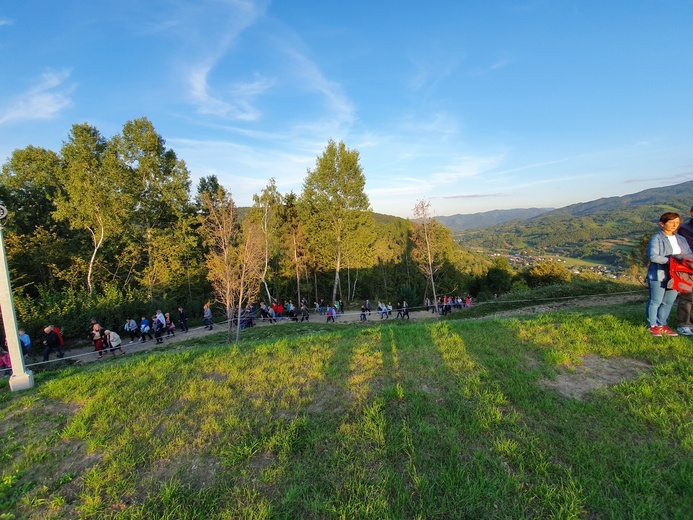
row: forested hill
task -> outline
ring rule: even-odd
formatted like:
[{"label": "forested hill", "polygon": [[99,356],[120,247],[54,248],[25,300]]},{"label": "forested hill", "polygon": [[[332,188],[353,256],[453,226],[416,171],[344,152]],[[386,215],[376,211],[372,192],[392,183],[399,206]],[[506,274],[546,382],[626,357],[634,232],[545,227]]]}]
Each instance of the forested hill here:
[{"label": "forested hill", "polygon": [[552,214],[564,213],[575,216],[580,216],[603,212],[615,211],[626,208],[633,208],[637,207],[646,210],[662,209],[662,212],[655,211],[654,215],[656,221],[663,211],[675,211],[681,213],[684,219],[688,217],[690,208],[693,204],[693,180],[683,183],[657,188],[650,189],[620,197],[601,198],[594,201],[567,206],[553,211]]},{"label": "forested hill", "polygon": [[461,231],[469,229],[477,229],[501,224],[514,220],[531,218],[552,210],[554,208],[527,208],[523,209],[497,210],[471,214],[458,214],[450,216],[435,217],[439,222],[454,231]]},{"label": "forested hill", "polygon": [[614,265],[624,265],[629,254],[643,239],[659,229],[658,220],[661,214],[667,211],[679,212],[685,222],[688,218],[690,209],[693,204],[693,180],[684,183],[646,190],[625,196],[604,198],[589,202],[576,204],[543,213],[528,219],[518,219],[502,224],[481,229],[461,231],[454,234],[460,243],[468,248],[493,252],[540,254],[552,254],[597,261]]}]

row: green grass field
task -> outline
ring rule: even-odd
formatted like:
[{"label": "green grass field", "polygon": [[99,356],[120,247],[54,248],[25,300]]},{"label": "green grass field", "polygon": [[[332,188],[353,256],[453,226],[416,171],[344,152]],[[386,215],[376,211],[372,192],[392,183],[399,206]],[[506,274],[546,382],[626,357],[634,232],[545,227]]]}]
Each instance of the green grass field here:
[{"label": "green grass field", "polygon": [[[222,335],[148,353],[37,374],[35,389],[11,394],[6,379],[0,384],[1,518],[227,519],[236,518],[631,518],[636,519],[693,518],[693,338],[651,338],[645,330],[642,304],[588,309],[524,318],[375,323],[366,325],[289,324],[251,329],[237,346],[224,345]],[[587,394],[583,400],[565,398],[541,382],[578,371],[587,355],[644,360],[650,367],[640,376]]]}]

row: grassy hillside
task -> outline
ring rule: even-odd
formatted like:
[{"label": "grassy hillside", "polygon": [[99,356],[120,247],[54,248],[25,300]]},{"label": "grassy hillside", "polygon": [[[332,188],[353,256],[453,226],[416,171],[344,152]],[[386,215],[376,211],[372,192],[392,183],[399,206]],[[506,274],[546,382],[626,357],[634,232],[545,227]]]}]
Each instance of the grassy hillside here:
[{"label": "grassy hillside", "polygon": [[[293,324],[253,328],[237,348],[215,343],[214,337],[168,350],[118,358],[110,362],[37,374],[35,389],[10,394],[6,380],[0,384],[0,421],[2,473],[0,512],[20,518],[309,518],[690,518],[693,514],[693,370],[690,338],[650,338],[643,325],[641,303],[512,319],[457,320],[359,325]],[[584,373],[583,362],[602,359],[639,361],[642,371],[608,389],[594,390],[581,399],[563,398],[554,388],[559,378]]]}]

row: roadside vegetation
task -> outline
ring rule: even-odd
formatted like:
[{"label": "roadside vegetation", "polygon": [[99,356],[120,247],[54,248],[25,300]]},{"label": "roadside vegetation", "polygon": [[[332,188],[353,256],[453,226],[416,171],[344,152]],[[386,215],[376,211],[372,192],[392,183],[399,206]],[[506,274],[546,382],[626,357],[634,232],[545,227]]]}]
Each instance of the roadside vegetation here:
[{"label": "roadside vegetation", "polygon": [[[642,305],[637,303],[502,319],[455,319],[340,325],[294,323],[250,329],[234,347],[220,334],[165,350],[128,356],[103,363],[39,373],[33,390],[10,394],[5,380],[0,383],[0,422],[2,473],[0,510],[4,518],[686,518],[693,516],[693,346],[690,338],[651,338],[643,326]],[[637,359],[647,368],[639,375],[588,393],[584,399],[566,399],[547,384],[563,375],[580,374],[584,358]]]}]

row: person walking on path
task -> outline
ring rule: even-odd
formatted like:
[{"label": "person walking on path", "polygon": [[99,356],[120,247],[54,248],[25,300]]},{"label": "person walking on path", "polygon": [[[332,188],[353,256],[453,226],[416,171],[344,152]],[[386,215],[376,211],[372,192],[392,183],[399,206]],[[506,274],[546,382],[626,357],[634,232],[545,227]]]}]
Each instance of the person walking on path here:
[{"label": "person walking on path", "polygon": [[165,323],[166,335],[167,339],[170,336],[175,336],[175,328],[176,330],[175,324],[171,318],[169,313],[165,313]]},{"label": "person walking on path", "polygon": [[331,320],[334,324],[335,322],[335,318],[336,312],[334,308],[330,305],[327,309],[327,317],[326,322],[330,322]]},{"label": "person walking on path", "polygon": [[134,343],[135,339],[140,339],[139,328],[136,321],[130,317],[127,317],[124,327],[125,332],[129,333],[130,337],[130,343]]},{"label": "person walking on path", "polygon": [[92,326],[91,337],[95,350],[99,354],[99,358],[102,358],[104,354],[104,350],[106,349],[105,338],[105,331],[98,322],[94,322]]},{"label": "person walking on path", "polygon": [[308,308],[307,303],[304,302],[301,306],[301,320],[299,321],[303,322],[304,320],[307,322],[309,321],[310,313]]},{"label": "person walking on path", "polygon": [[163,334],[163,330],[165,330],[167,325],[165,316],[164,315],[161,310],[157,310],[155,316],[154,315],[153,320],[155,319],[160,323],[162,332]]},{"label": "person walking on path", "polygon": [[49,325],[44,328],[44,332],[47,336],[43,342],[44,346],[44,352],[43,361],[45,362],[49,360],[50,353],[54,350],[58,351],[57,352],[57,358],[64,358],[64,353],[61,348],[60,344],[60,340],[57,334],[54,329],[54,325]]},{"label": "person walking on path", "polygon": [[31,341],[30,336],[26,333],[24,329],[19,329],[18,334],[19,332],[18,338],[20,342],[22,350],[23,355],[28,356],[30,351],[31,345]]},{"label": "person walking on path", "polygon": [[163,331],[165,328],[165,322],[163,323],[158,319],[156,315],[152,317],[152,329],[154,332],[154,337],[156,340],[156,344],[164,344],[163,335]]},{"label": "person walking on path", "polygon": [[116,332],[108,330],[104,330],[104,339],[106,346],[110,352],[112,356],[115,356],[115,350],[119,350],[121,354],[125,353],[122,348],[122,340],[120,336]]},{"label": "person walking on path", "polygon": [[207,302],[203,307],[203,322],[204,326],[210,330],[214,329],[213,328],[212,313],[209,302],[208,304]]},{"label": "person walking on path", "polygon": [[188,318],[187,313],[183,307],[179,307],[178,309],[179,315],[179,322],[181,329],[182,332],[187,333],[189,329],[188,326]]},{"label": "person walking on path", "polygon": [[7,338],[5,338],[2,344],[3,346],[0,350],[0,376],[4,378],[12,376],[12,363],[8,345]]},{"label": "person walking on path", "polygon": [[4,343],[4,347],[0,352],[0,374],[3,378],[11,376],[12,370],[11,357],[9,353],[6,339]]},{"label": "person walking on path", "polygon": [[140,324],[141,339],[140,340],[142,343],[146,341],[146,336],[149,336],[150,341],[154,339],[152,335],[150,326],[149,322],[145,316],[142,316]]},{"label": "person walking on path", "polygon": [[380,319],[387,318],[388,318],[388,313],[387,308],[383,303],[379,301],[378,304],[378,311],[380,315]]}]

